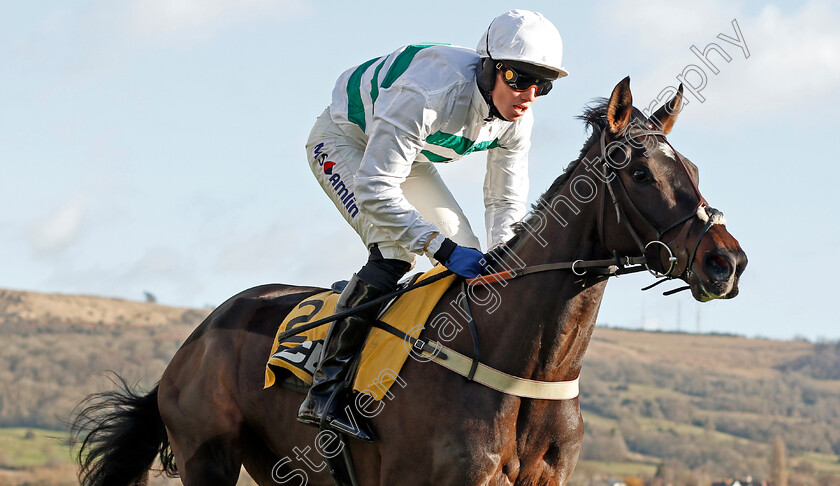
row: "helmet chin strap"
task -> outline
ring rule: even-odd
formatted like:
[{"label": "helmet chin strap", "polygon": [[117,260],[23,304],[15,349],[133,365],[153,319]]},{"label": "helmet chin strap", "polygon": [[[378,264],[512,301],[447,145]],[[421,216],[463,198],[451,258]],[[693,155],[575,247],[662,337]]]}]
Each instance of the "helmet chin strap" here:
[{"label": "helmet chin strap", "polygon": [[495,62],[491,57],[483,58],[483,64],[476,78],[479,89],[483,97],[488,104],[489,108],[489,115],[485,121],[490,121],[495,118],[506,120],[501,114],[495,106],[492,99],[492,91],[495,85],[496,79],[496,73]]},{"label": "helmet chin strap", "polygon": [[503,117],[496,107],[493,103],[491,97],[487,96],[485,98],[488,103],[489,107],[489,114],[485,121],[491,121],[497,118],[506,121],[510,121]]},{"label": "helmet chin strap", "polygon": [[484,120],[491,121],[496,118],[507,121],[495,106],[492,99],[492,90],[494,89],[496,81],[496,62],[491,55],[489,44],[490,31],[495,19],[493,19],[487,29],[485,39],[485,49],[487,54],[487,58],[482,58],[482,66],[477,77],[477,83],[480,91],[489,107],[489,116]]}]

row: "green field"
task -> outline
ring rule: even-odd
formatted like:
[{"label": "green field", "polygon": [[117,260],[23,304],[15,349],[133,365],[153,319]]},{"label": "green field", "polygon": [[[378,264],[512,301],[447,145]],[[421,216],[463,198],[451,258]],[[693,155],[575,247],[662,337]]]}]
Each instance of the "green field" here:
[{"label": "green field", "polygon": [[792,464],[796,465],[800,461],[806,461],[812,464],[816,470],[821,473],[830,473],[840,475],[840,461],[838,461],[838,457],[834,455],[816,453],[814,452],[810,452],[791,460]]},{"label": "green field", "polygon": [[[593,335],[582,372],[581,404],[586,431],[575,479],[569,486],[581,486],[591,479],[636,477],[649,481],[659,465],[675,479],[674,486],[697,486],[701,481],[750,476],[758,480],[770,479],[774,437],[783,440],[794,486],[840,486],[840,413],[840,343],[785,342],[733,336],[646,332],[600,328]],[[5,337],[0,346],[0,418],[10,428],[0,428],[0,486],[28,484],[43,486],[75,484],[76,469],[64,429],[73,405],[89,394],[114,388],[104,370],[113,370],[145,391],[153,386],[180,345],[208,312],[88,297],[43,295],[0,290],[0,329]],[[178,484],[176,480],[154,479],[152,486]],[[38,428],[10,427],[28,424]]]},{"label": "green field", "polygon": [[0,466],[7,468],[17,468],[43,466],[53,466],[63,464],[69,464],[73,462],[71,449],[67,444],[67,432],[27,428],[0,428]]},{"label": "green field", "polygon": [[[29,428],[0,428],[0,485],[11,484],[37,484],[41,486],[61,486],[78,484],[74,455],[78,449],[67,446],[68,432]],[[181,484],[179,479],[165,477],[153,472],[150,477],[149,486],[173,486]],[[238,484],[242,486],[256,486],[243,469]],[[160,468],[156,463],[155,468]]]},{"label": "green field", "polygon": [[636,462],[614,462],[592,461],[580,461],[575,469],[585,473],[590,477],[594,473],[601,476],[606,476],[618,478],[625,478],[631,476],[654,476],[658,465]]},{"label": "green field", "polygon": [[[750,445],[767,449],[769,454],[769,445],[717,431],[710,432],[701,427],[671,421],[664,419],[640,418],[637,422],[641,428],[648,430],[668,431],[687,440],[691,438],[703,437],[715,443],[724,444],[739,444],[743,446]],[[623,478],[628,476],[651,475],[656,471],[656,458],[643,458],[635,462],[580,461],[577,467],[589,476],[594,475],[609,477]],[[836,475],[840,475],[840,460],[837,455],[813,452],[808,452],[803,454],[793,455],[788,458],[788,467],[792,469],[801,468],[805,462],[818,474],[830,473]],[[602,416],[590,411],[584,411],[583,416],[586,427],[592,429],[610,430],[618,426],[617,420]],[[651,396],[656,396],[655,389],[647,389]],[[645,459],[653,459],[653,462]]]}]

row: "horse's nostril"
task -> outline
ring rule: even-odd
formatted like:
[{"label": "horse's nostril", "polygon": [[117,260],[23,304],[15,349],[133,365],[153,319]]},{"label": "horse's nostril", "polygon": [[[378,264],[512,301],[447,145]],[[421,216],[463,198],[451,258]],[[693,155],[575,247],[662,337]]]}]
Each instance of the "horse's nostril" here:
[{"label": "horse's nostril", "polygon": [[746,254],[741,250],[739,250],[736,257],[736,275],[740,276],[743,272],[747,265],[748,261]]},{"label": "horse's nostril", "polygon": [[709,254],[704,260],[704,268],[707,274],[712,280],[721,281],[728,280],[732,273],[733,269],[728,259],[722,255],[718,254]]}]

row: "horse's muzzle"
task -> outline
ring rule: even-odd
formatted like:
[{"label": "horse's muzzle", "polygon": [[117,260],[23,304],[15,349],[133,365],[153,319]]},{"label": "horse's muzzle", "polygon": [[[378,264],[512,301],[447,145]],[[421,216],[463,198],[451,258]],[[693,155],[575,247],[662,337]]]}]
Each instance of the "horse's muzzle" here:
[{"label": "horse's muzzle", "polygon": [[711,246],[695,264],[688,281],[693,295],[696,300],[703,302],[715,299],[729,299],[734,297],[739,293],[738,286],[739,279],[747,264],[747,259],[746,255],[737,242],[722,226],[722,231],[717,231],[709,240],[713,242]]}]

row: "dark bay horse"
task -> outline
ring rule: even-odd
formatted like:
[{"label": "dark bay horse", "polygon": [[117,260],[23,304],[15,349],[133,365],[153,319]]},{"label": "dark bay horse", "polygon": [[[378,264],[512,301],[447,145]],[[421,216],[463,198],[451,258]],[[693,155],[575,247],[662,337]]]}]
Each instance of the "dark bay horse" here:
[{"label": "dark bay horse", "polygon": [[[735,297],[747,257],[723,224],[722,214],[709,207],[697,188],[697,168],[672,148],[665,137],[674,124],[682,101],[682,86],[672,100],[648,118],[633,107],[628,77],[616,86],[610,98],[590,107],[582,117],[593,132],[578,157],[548,189],[508,243],[489,254],[495,269],[532,268],[557,262],[576,262],[571,268],[529,272],[518,278],[470,288],[470,300],[478,333],[481,362],[514,376],[549,382],[577,379],[593,329],[610,270],[586,267],[586,261],[644,257],[649,271],[685,281],[697,301]],[[84,446],[80,454],[82,484],[116,486],[143,483],[153,462],[159,455],[167,473],[178,473],[185,485],[235,485],[242,465],[259,484],[333,484],[322,456],[339,454],[335,439],[296,422],[295,415],[304,394],[279,387],[263,390],[264,369],[279,321],[299,302],[322,289],[277,284],[253,288],[228,299],[199,326],[176,353],[157,386],[146,395],[125,388],[93,396],[75,422]],[[492,390],[436,365],[409,359],[400,373],[402,380],[381,403],[371,423],[379,440],[372,444],[353,441],[347,444],[361,485],[563,485],[570,478],[579,454],[584,429],[577,398],[558,400],[522,398]],[[469,356],[474,348],[470,332],[454,332],[430,325],[459,299],[460,285],[452,286],[437,305],[424,333]]]}]

